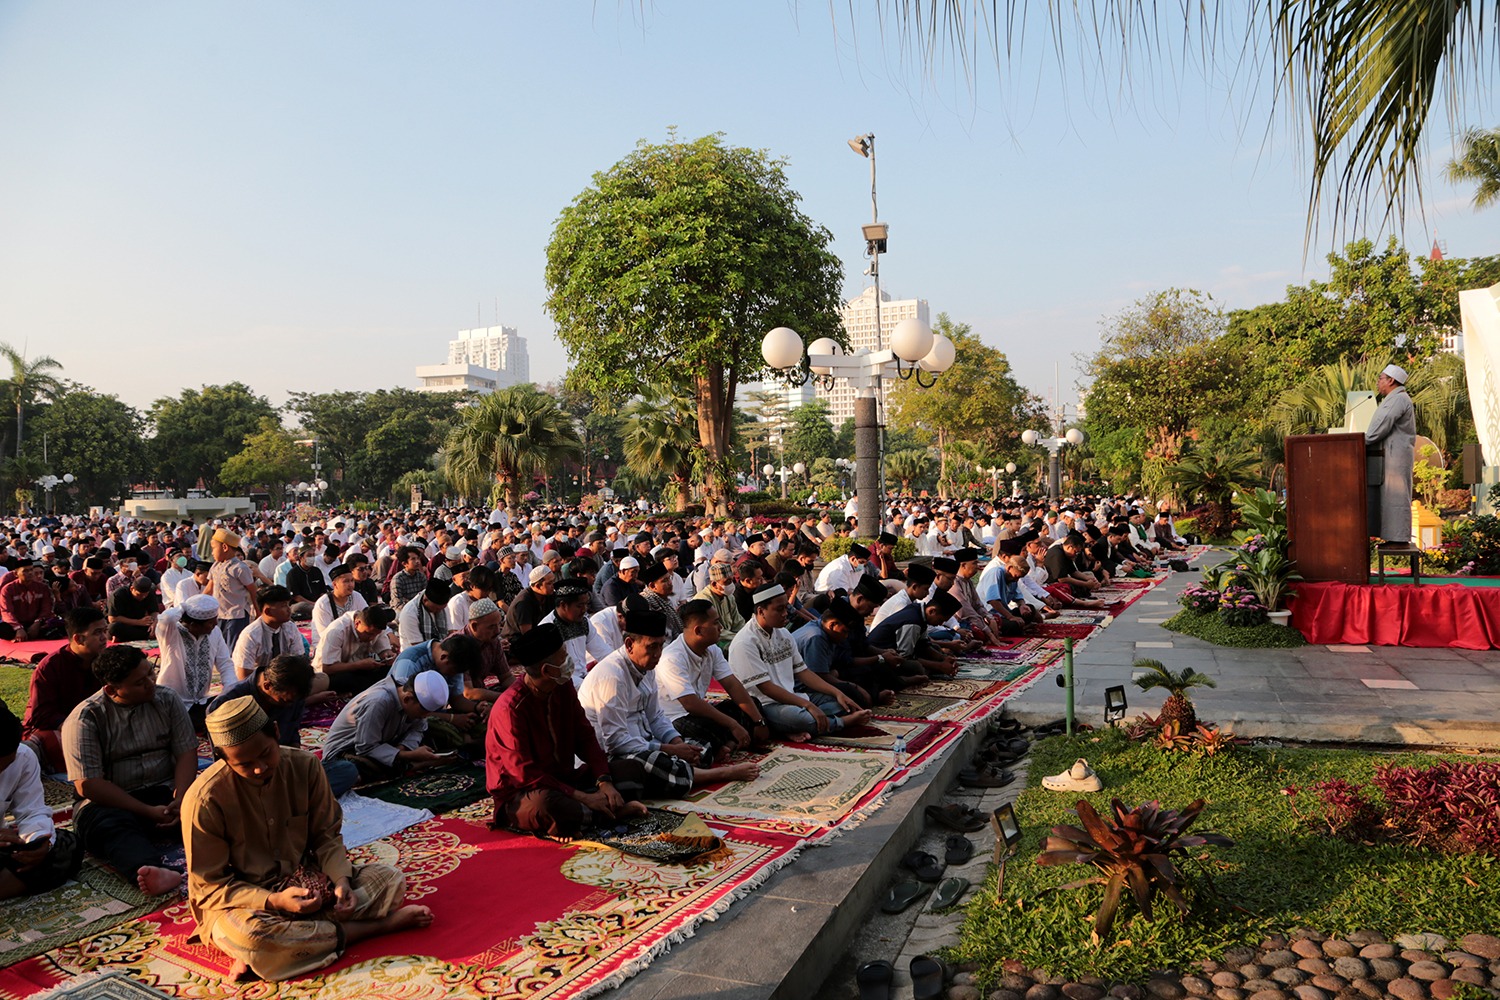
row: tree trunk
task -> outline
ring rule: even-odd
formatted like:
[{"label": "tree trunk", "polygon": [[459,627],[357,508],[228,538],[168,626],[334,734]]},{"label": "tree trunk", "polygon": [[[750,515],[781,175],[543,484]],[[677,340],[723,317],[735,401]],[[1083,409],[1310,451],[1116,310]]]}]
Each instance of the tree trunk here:
[{"label": "tree trunk", "polygon": [[946,456],[946,429],[942,427],[937,427],[937,436],[940,466],[940,471],[938,483],[939,489],[939,498],[948,499],[948,480]]},{"label": "tree trunk", "polygon": [[23,440],[23,422],[24,418],[23,403],[18,399],[16,408],[17,414],[17,426],[16,457],[20,459]]},{"label": "tree trunk", "polygon": [[690,483],[687,477],[676,477],[675,480],[677,487],[677,511],[686,511],[691,501],[691,492]]},{"label": "tree trunk", "polygon": [[708,365],[697,377],[695,397],[697,412],[699,443],[706,459],[707,471],[704,496],[706,512],[716,516],[728,516],[728,491],[730,483],[726,481],[721,467],[728,453],[728,427],[733,405],[733,384],[726,385],[726,373],[723,365]]}]

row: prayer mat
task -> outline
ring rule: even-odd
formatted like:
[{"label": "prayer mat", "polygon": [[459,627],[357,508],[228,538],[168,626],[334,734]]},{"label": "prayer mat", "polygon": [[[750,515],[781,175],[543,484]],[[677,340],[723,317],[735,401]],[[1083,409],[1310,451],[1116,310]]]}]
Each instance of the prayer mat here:
[{"label": "prayer mat", "polygon": [[954,698],[935,697],[917,693],[924,689],[919,688],[909,692],[898,692],[890,704],[876,707],[873,712],[877,718],[889,718],[905,720],[924,721],[935,720],[952,709],[959,701]]},{"label": "prayer mat", "polygon": [[[956,679],[967,680],[999,681],[1007,682],[1025,674],[1034,663],[1030,660],[1009,660],[1001,662],[978,662],[961,660]],[[1034,658],[1042,654],[1034,652],[1018,654],[1018,656]]]},{"label": "prayer mat", "polygon": [[810,821],[831,827],[849,816],[855,806],[891,772],[888,756],[877,753],[818,751],[780,747],[760,762],[761,774],[752,781],[733,782],[692,798],[694,809],[704,814],[711,823],[717,817],[765,817]]},{"label": "prayer mat", "polygon": [[484,767],[466,763],[455,763],[423,769],[401,779],[359,787],[360,794],[439,815],[464,807],[489,796],[485,783]]},{"label": "prayer mat", "polygon": [[[595,828],[594,836],[573,841],[578,846],[617,850],[627,854],[666,863],[686,863],[712,851],[722,850],[723,843],[694,812],[686,816],[660,809],[651,809],[646,817],[629,821],[607,830]],[[683,832],[685,823],[701,829]]]},{"label": "prayer mat", "polygon": [[338,801],[343,813],[341,832],[346,848],[351,850],[395,834],[410,827],[433,818],[433,813],[426,809],[418,809],[366,796],[350,791],[341,796]]},{"label": "prayer mat", "polygon": [[117,1000],[157,1000],[170,996],[145,985],[119,972],[108,972],[89,974],[67,982],[61,986],[37,995],[37,1000]]},{"label": "prayer mat", "polygon": [[304,727],[315,727],[328,728],[351,698],[340,695],[328,701],[315,705],[305,706],[300,725]]},{"label": "prayer mat", "polygon": [[1047,623],[1037,626],[1038,635],[1044,638],[1066,638],[1079,639],[1086,638],[1098,630],[1098,626],[1081,624],[1060,624]]},{"label": "prayer mat", "polygon": [[18,642],[0,639],[0,662],[30,667],[34,666],[49,654],[66,645],[67,639]]},{"label": "prayer mat", "polygon": [[9,900],[0,909],[0,967],[10,965],[151,912],[163,905],[172,897],[149,896],[116,873],[90,858],[86,860],[76,879],[48,892]]},{"label": "prayer mat", "polygon": [[925,684],[913,689],[913,693],[926,697],[950,699],[974,699],[998,692],[999,688],[993,681],[980,679],[946,678],[930,678]]},{"label": "prayer mat", "polygon": [[[941,728],[940,724],[890,721],[879,721],[820,736],[811,741],[813,745],[886,751],[892,750],[898,737],[905,739],[908,754],[914,753],[929,742]],[[918,746],[912,746],[919,738],[921,742]]]},{"label": "prayer mat", "polygon": [[65,988],[74,978],[106,968],[181,1000],[362,1000],[373,997],[431,1000],[568,1000],[617,986],[705,919],[712,919],[797,855],[792,839],[734,830],[723,838],[723,848],[689,864],[664,864],[611,851],[577,847],[488,829],[471,822],[438,818],[351,853],[355,863],[393,863],[407,874],[407,899],[434,909],[434,927],[373,938],[354,945],[342,959],[314,975],[282,983],[236,984],[225,980],[231,961],[214,946],[187,941],[197,929],[184,902],[0,971],[0,996],[23,999],[48,988]]}]

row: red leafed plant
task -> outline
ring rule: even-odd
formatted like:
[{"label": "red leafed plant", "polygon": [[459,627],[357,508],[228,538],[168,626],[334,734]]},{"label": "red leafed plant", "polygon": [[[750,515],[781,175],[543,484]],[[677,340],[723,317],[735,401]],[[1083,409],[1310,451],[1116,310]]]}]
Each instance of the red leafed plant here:
[{"label": "red leafed plant", "polygon": [[1286,788],[1293,811],[1306,822],[1327,828],[1330,834],[1357,841],[1383,839],[1455,853],[1483,853],[1500,856],[1500,764],[1484,762],[1443,762],[1424,767],[1379,764],[1368,787],[1337,779],[1324,781],[1312,786],[1321,807],[1321,816],[1305,815],[1295,807],[1300,789]]},{"label": "red leafed plant", "polygon": [[1112,822],[1104,820],[1086,800],[1079,800],[1074,809],[1082,826],[1060,825],[1053,828],[1036,863],[1048,866],[1076,863],[1094,866],[1102,874],[1059,887],[1067,890],[1091,884],[1104,884],[1105,897],[1094,918],[1094,936],[1100,939],[1109,933],[1128,887],[1143,916],[1151,920],[1153,901],[1158,894],[1165,895],[1185,916],[1189,908],[1181,890],[1185,879],[1173,860],[1187,857],[1188,848],[1204,846],[1232,846],[1232,840],[1217,833],[1186,833],[1205,805],[1201,798],[1181,810],[1165,810],[1155,801],[1127,809],[1119,799],[1111,800]]}]

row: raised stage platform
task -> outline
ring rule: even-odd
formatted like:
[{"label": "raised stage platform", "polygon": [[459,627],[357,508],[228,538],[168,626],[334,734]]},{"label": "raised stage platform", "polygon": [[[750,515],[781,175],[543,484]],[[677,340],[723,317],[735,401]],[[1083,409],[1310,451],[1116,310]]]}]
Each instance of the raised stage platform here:
[{"label": "raised stage platform", "polygon": [[1491,580],[1468,582],[1453,578],[1430,582],[1424,578],[1423,584],[1397,583],[1358,586],[1340,583],[1297,583],[1297,595],[1290,603],[1293,624],[1312,644],[1347,645],[1371,644],[1428,648],[1500,649],[1500,589]]}]

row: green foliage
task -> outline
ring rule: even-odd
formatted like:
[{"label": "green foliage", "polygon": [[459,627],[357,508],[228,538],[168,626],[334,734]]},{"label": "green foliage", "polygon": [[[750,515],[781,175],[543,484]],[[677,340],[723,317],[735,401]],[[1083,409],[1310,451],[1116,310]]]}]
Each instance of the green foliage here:
[{"label": "green foliage", "polygon": [[[836,535],[823,540],[820,553],[823,562],[829,562],[847,553],[855,542],[869,547],[874,539],[866,538],[840,537]],[[915,540],[905,536],[898,538],[893,550],[893,558],[898,562],[903,562],[915,557]]]},{"label": "green foliage", "polygon": [[1413,467],[1413,490],[1415,495],[1430,508],[1436,508],[1438,495],[1445,487],[1447,476],[1447,470],[1441,467],[1440,460],[1433,445],[1426,445],[1421,448]]},{"label": "green foliage", "polygon": [[175,486],[179,494],[203,481],[211,490],[217,486],[219,473],[225,462],[243,448],[245,438],[258,432],[264,419],[276,417],[276,411],[264,397],[256,394],[242,382],[232,382],[224,385],[209,385],[196,389],[185,389],[176,397],[160,397],[151,406],[148,415],[156,431],[152,444],[160,479]]},{"label": "green foliage", "polygon": [[0,666],[0,698],[19,719],[24,715],[29,696],[29,687],[32,671],[24,667],[14,666]]},{"label": "green foliage", "polygon": [[[562,210],[547,249],[547,307],[573,363],[575,383],[597,395],[630,396],[646,383],[667,384],[694,397],[699,419],[699,444],[710,463],[728,458],[735,394],[741,382],[757,379],[762,371],[760,340],[776,326],[793,326],[808,341],[825,336],[845,342],[839,316],[843,264],[828,250],[833,234],[801,212],[781,162],[760,151],[726,145],[719,134],[685,142],[672,133],[664,144],[642,143],[609,170],[596,174],[591,185]],[[721,495],[726,487],[718,480],[708,483],[710,494]]]},{"label": "green foliage", "polygon": [[789,466],[799,461],[810,467],[820,458],[830,460],[835,457],[836,435],[829,416],[829,404],[823,400],[814,400],[803,404],[790,412],[791,425],[786,437],[786,461]]},{"label": "green foliage", "polygon": [[27,359],[24,353],[6,344],[0,344],[0,358],[10,365],[10,377],[5,380],[5,386],[16,415],[15,455],[22,454],[24,447],[24,420],[26,412],[40,400],[49,398],[62,390],[61,384],[53,372],[62,370],[61,364],[49,355]]},{"label": "green foliage", "polygon": [[1481,515],[1476,517],[1455,521],[1451,537],[1445,527],[1444,540],[1457,542],[1457,548],[1453,560],[1463,573],[1478,575],[1491,575],[1500,574],[1500,519],[1493,515]]},{"label": "green foliage", "polygon": [[1134,678],[1133,683],[1143,691],[1164,690],[1172,697],[1183,697],[1195,686],[1216,687],[1216,682],[1210,677],[1190,667],[1186,667],[1179,671],[1173,671],[1158,660],[1143,658],[1134,661],[1133,668],[1145,671],[1142,675]]},{"label": "green foliage", "polygon": [[[1266,935],[1309,926],[1329,935],[1372,929],[1388,935],[1429,930],[1452,938],[1500,925],[1500,886],[1493,877],[1494,860],[1475,855],[1448,855],[1396,844],[1356,845],[1307,829],[1288,806],[1283,787],[1310,786],[1324,779],[1369,780],[1377,763],[1432,763],[1432,757],[1418,754],[1383,755],[1360,751],[1240,748],[1235,754],[1166,754],[1148,743],[1134,743],[1119,729],[1109,729],[1072,738],[1056,737],[1037,742],[1031,756],[1028,785],[1015,806],[1023,825],[1023,839],[1006,869],[1003,900],[997,904],[995,869],[968,905],[954,960],[974,962],[981,995],[991,990],[1010,959],[1072,979],[1083,975],[1140,982],[1159,968],[1185,970],[1238,944],[1258,945]],[[1192,910],[1184,921],[1173,912],[1156,913],[1153,920],[1135,912],[1119,916],[1112,944],[1097,945],[1090,940],[1090,920],[1105,896],[1100,886],[1071,893],[1055,891],[1076,876],[1069,866],[1047,868],[1034,862],[1051,827],[1073,821],[1069,811],[1081,797],[1100,810],[1114,797],[1126,802],[1207,800],[1199,824],[1233,839],[1234,846],[1214,849],[1211,862],[1187,866],[1190,883],[1183,893]],[[1058,794],[1040,787],[1041,776],[1065,770],[1077,757],[1087,757],[1107,790],[1082,796]]]},{"label": "green foliage", "polygon": [[1292,648],[1306,645],[1306,639],[1295,628],[1269,623],[1248,627],[1238,627],[1227,624],[1217,612],[1199,613],[1183,610],[1162,624],[1163,628],[1202,639],[1220,646],[1240,648]]},{"label": "green foliage", "polygon": [[886,454],[885,469],[887,481],[898,484],[902,493],[912,492],[924,483],[929,481],[932,474],[932,459],[926,450],[910,449]]},{"label": "green foliage", "polygon": [[54,507],[60,511],[83,509],[92,504],[112,506],[115,498],[127,496],[130,483],[147,474],[147,444],[144,438],[145,420],[141,413],[112,395],[105,395],[87,387],[69,384],[40,412],[31,425],[34,439],[45,435],[49,464],[58,476],[65,472],[75,475],[76,497],[61,487],[54,491]]},{"label": "green foliage", "polygon": [[399,504],[405,505],[411,502],[413,486],[417,488],[423,499],[437,502],[449,493],[449,484],[441,472],[433,469],[417,469],[405,473],[395,480],[390,489],[390,498]]},{"label": "green foliage", "polygon": [[696,455],[696,419],[691,398],[670,394],[658,388],[623,410],[622,441],[626,462],[642,480],[657,480],[664,477],[671,483],[671,496],[665,503],[678,509],[686,509],[691,499],[691,484]]},{"label": "green foliage", "polygon": [[1458,153],[1445,167],[1445,177],[1453,184],[1474,183],[1475,189],[1472,204],[1476,211],[1490,206],[1500,200],[1500,128],[1492,129],[1470,128],[1460,138]]},{"label": "green foliage", "polygon": [[1192,448],[1167,469],[1167,478],[1184,502],[1190,505],[1199,501],[1224,507],[1228,505],[1234,493],[1243,489],[1258,477],[1259,457],[1248,452],[1237,452]]},{"label": "green foliage", "polygon": [[463,398],[463,393],[428,393],[402,388],[367,392],[291,393],[287,409],[298,416],[307,436],[318,439],[317,454],[325,476],[350,494],[382,498],[393,490],[393,484],[405,471],[427,465],[434,457],[457,418],[457,408]]},{"label": "green foliage", "polygon": [[225,461],[219,472],[219,481],[230,489],[246,490],[257,485],[266,488],[273,506],[280,507],[284,499],[286,484],[312,478],[311,450],[295,441],[275,417],[264,417],[256,433],[244,437],[244,448]]},{"label": "green foliage", "polygon": [[1292,584],[1303,579],[1297,571],[1295,562],[1275,548],[1268,547],[1244,556],[1239,575],[1244,584],[1253,592],[1261,605],[1268,611],[1280,610],[1286,597],[1294,593]]},{"label": "green foliage", "polygon": [[539,390],[534,384],[528,383],[492,392],[461,412],[458,425],[451,431],[445,451],[443,471],[450,485],[463,495],[475,498],[489,496],[492,484],[502,484],[506,505],[511,505],[532,488],[536,478],[548,475],[562,459],[579,455],[582,445],[570,420],[552,396]]}]

